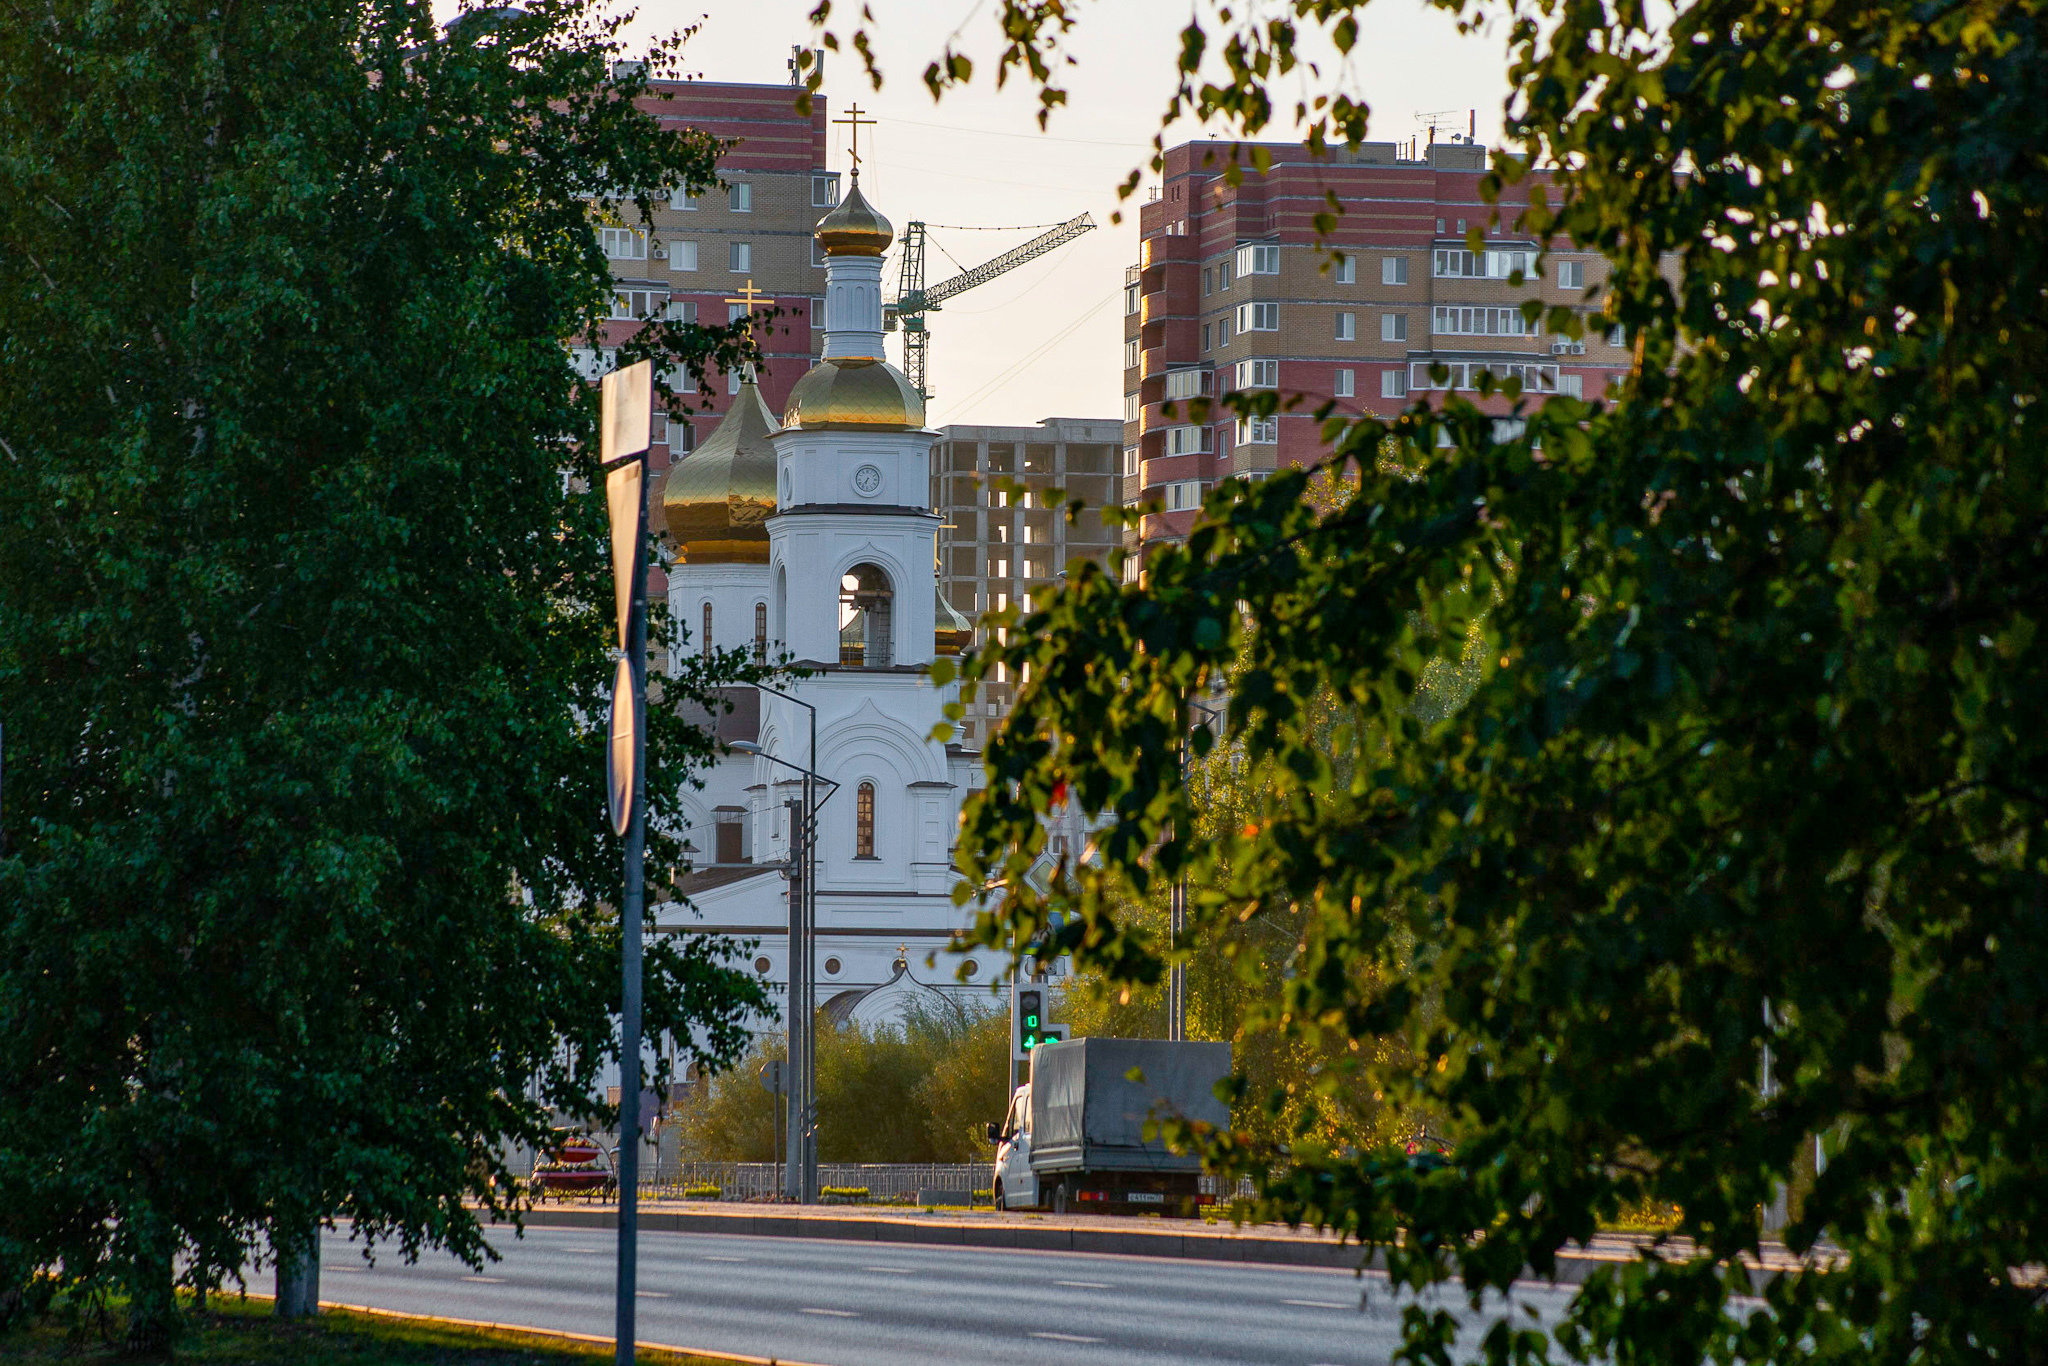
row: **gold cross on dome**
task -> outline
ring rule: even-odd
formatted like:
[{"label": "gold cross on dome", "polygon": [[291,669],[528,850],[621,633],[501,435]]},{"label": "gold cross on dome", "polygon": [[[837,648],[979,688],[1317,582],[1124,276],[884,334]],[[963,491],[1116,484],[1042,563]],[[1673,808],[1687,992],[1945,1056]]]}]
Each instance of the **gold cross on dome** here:
[{"label": "gold cross on dome", "polygon": [[773,297],[757,290],[754,282],[750,277],[738,297],[729,297],[724,300],[727,304],[744,304],[749,315],[755,311],[759,302]]},{"label": "gold cross on dome", "polygon": [[836,125],[846,125],[850,127],[851,142],[850,157],[853,173],[857,177],[860,158],[858,150],[858,130],[861,125],[873,126],[878,122],[874,118],[862,118],[863,112],[856,104],[849,106],[846,116],[831,121]]}]

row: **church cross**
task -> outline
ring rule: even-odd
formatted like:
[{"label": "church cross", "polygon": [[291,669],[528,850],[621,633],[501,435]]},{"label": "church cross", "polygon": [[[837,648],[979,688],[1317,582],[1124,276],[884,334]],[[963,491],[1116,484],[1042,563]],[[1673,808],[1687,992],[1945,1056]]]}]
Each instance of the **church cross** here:
[{"label": "church cross", "polygon": [[728,304],[742,304],[746,306],[747,314],[752,315],[761,299],[772,297],[757,290],[750,276],[741,292],[739,297],[729,297],[723,300]]},{"label": "church cross", "polygon": [[858,130],[862,125],[873,126],[878,122],[874,118],[862,118],[863,112],[856,103],[850,106],[845,117],[831,121],[836,125],[846,125],[850,127],[851,141],[850,156],[853,176],[857,179],[860,160],[858,148]]}]

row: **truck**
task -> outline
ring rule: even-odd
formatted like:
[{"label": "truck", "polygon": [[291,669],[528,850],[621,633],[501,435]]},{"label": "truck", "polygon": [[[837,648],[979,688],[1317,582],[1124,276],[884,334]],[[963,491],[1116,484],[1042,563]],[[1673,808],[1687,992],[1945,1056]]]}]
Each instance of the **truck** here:
[{"label": "truck", "polygon": [[988,1125],[988,1138],[997,1145],[993,1193],[998,1209],[1048,1209],[1056,1212],[1192,1214],[1215,1199],[1199,1191],[1200,1158],[1171,1152],[1158,1138],[1145,1139],[1147,1121],[1180,1116],[1228,1129],[1230,1112],[1215,1090],[1232,1072],[1231,1046],[1222,1042],[1086,1038],[1040,1044],[1031,1050],[1029,1080],[1015,1091],[1004,1121]]}]

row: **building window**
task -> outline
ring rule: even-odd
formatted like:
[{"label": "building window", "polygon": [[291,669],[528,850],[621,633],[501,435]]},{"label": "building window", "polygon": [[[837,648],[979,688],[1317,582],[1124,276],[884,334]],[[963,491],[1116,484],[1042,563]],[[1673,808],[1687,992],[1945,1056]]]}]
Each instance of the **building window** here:
[{"label": "building window", "polygon": [[1133,477],[1138,474],[1139,454],[1139,448],[1135,446],[1125,446],[1123,450],[1123,463],[1122,472],[1125,477]]},{"label": "building window", "polygon": [[766,661],[768,646],[768,624],[767,604],[763,601],[756,604],[754,615],[754,655],[757,662]]},{"label": "building window", "polygon": [[837,173],[814,174],[812,178],[812,207],[835,207],[839,199],[839,182]]},{"label": "building window", "polygon": [[1230,344],[1232,337],[1232,323],[1230,317],[1227,315],[1217,322],[1218,334],[1218,344],[1219,348]]},{"label": "building window", "polygon": [[605,255],[610,259],[631,260],[645,260],[647,253],[648,234],[641,230],[622,228],[603,228],[602,233],[602,244]]},{"label": "building window", "polygon": [[1209,449],[1208,428],[1203,426],[1182,425],[1168,428],[1166,434],[1166,455],[1175,456],[1203,453]]},{"label": "building window", "polygon": [[1584,287],[1584,261],[1561,261],[1558,266],[1558,277],[1557,282],[1560,288],[1573,289],[1580,289]]},{"label": "building window", "polygon": [[1277,303],[1252,303],[1238,306],[1236,332],[1259,331],[1278,331],[1279,324]]},{"label": "building window", "polygon": [[644,321],[655,316],[660,307],[656,301],[658,296],[665,302],[666,292],[646,289],[628,289],[614,292],[609,317],[614,320]]},{"label": "building window", "polygon": [[[1558,366],[1515,362],[1411,362],[1409,381],[1412,389],[1457,390],[1477,389],[1482,376],[1490,374],[1495,386],[1503,386],[1511,380],[1520,381],[1523,393],[1549,393],[1558,391]],[[1442,379],[1431,373],[1433,369],[1444,372]]]},{"label": "building window", "polygon": [[707,661],[711,658],[713,651],[712,638],[713,616],[713,605],[708,601],[702,604],[700,646],[702,655]]},{"label": "building window", "polygon": [[1335,339],[1342,341],[1356,340],[1356,313],[1348,311],[1341,311],[1336,314],[1335,325]]},{"label": "building window", "polygon": [[1235,368],[1235,380],[1237,389],[1264,388],[1278,388],[1278,361],[1273,359],[1253,359],[1238,362]]},{"label": "building window", "polygon": [[1408,394],[1408,374],[1402,370],[1388,370],[1381,373],[1381,397],[1386,398],[1402,398]]},{"label": "building window", "polygon": [[1445,234],[1445,219],[1440,217],[1436,219],[1436,225],[1435,230],[1438,235]]},{"label": "building window", "polygon": [[1407,337],[1407,315],[1403,313],[1386,313],[1381,316],[1381,340],[1386,341],[1405,341]]},{"label": "building window", "polygon": [[1433,254],[1435,276],[1442,278],[1479,278],[1508,279],[1518,272],[1527,278],[1532,271],[1535,253],[1526,249],[1474,251],[1451,248],[1437,248]]},{"label": "building window", "polygon": [[669,321],[677,321],[694,326],[698,320],[698,306],[694,301],[672,300],[666,305],[665,316]]},{"label": "building window", "polygon": [[893,664],[893,591],[886,571],[870,563],[857,566],[842,576],[840,598],[840,664],[853,667],[887,667]]},{"label": "building window", "polygon": [[1129,369],[1137,368],[1140,362],[1140,345],[1137,339],[1130,339],[1125,342],[1124,368]]},{"label": "building window", "polygon": [[1205,267],[1202,273],[1202,292],[1205,297],[1214,292],[1215,278],[1214,268]]},{"label": "building window", "polygon": [[1335,371],[1333,394],[1337,397],[1349,398],[1354,396],[1354,370],[1340,368]]},{"label": "building window", "polygon": [[1608,330],[1606,341],[1609,346],[1616,347],[1622,347],[1627,345],[1626,330],[1624,325],[1616,324]]},{"label": "building window", "polygon": [[1172,482],[1164,485],[1165,507],[1167,511],[1181,511],[1200,507],[1202,483],[1198,480]]},{"label": "building window", "polygon": [[1439,335],[1529,335],[1530,328],[1519,308],[1439,305],[1433,309],[1432,332]]},{"label": "building window", "polygon": [[1280,248],[1276,245],[1251,244],[1238,248],[1236,256],[1236,274],[1240,276],[1252,274],[1278,275],[1279,271]]},{"label": "building window", "polygon": [[875,859],[875,785],[871,782],[862,782],[857,788],[856,805],[855,859]]},{"label": "building window", "polygon": [[1351,256],[1343,256],[1335,263],[1334,274],[1336,283],[1345,284],[1356,284],[1356,258]]},{"label": "building window", "polygon": [[697,375],[686,365],[679,364],[668,369],[661,377],[671,392],[682,394],[692,394],[698,392]]},{"label": "building window", "polygon": [[694,436],[693,429],[686,419],[679,415],[669,414],[666,418],[666,439],[672,458],[685,454],[694,448]]},{"label": "building window", "polygon": [[1408,257],[1388,257],[1382,259],[1382,283],[1388,285],[1405,285],[1409,282]]},{"label": "building window", "polygon": [[1124,397],[1124,422],[1129,423],[1137,423],[1141,417],[1141,408],[1140,395],[1136,393],[1126,393]]},{"label": "building window", "polygon": [[1198,397],[1208,389],[1208,370],[1196,368],[1186,368],[1168,372],[1165,378],[1165,395],[1168,400],[1180,400]]},{"label": "building window", "polygon": [[1206,352],[1212,349],[1212,324],[1204,322],[1201,327],[1201,350]]},{"label": "building window", "polygon": [[731,211],[738,213],[750,213],[752,209],[752,185],[742,182],[730,185],[729,198]]},{"label": "building window", "polygon": [[1278,439],[1278,417],[1263,417],[1240,420],[1237,425],[1236,443],[1240,445],[1253,444],[1276,444]]},{"label": "building window", "polygon": [[698,243],[694,240],[676,240],[668,243],[667,247],[669,267],[672,272],[688,273],[698,271]]},{"label": "building window", "polygon": [[1227,257],[1217,267],[1217,286],[1219,291],[1228,290],[1233,282],[1234,274],[1233,261]]},{"label": "building window", "polygon": [[1465,219],[1461,218],[1456,220],[1456,232],[1461,235],[1467,231],[1467,224]]},{"label": "building window", "polygon": [[1126,283],[1124,294],[1124,311],[1126,316],[1136,315],[1139,311],[1140,303],[1140,287],[1137,282]]},{"label": "building window", "polygon": [[687,211],[694,211],[698,209],[700,196],[682,189],[678,189],[670,197],[670,206],[672,210]]},{"label": "building window", "polygon": [[729,245],[729,271],[735,273],[745,273],[751,270],[751,244],[746,242],[734,242]]},{"label": "building window", "polygon": [[726,372],[728,394],[735,395],[739,392],[741,383],[741,372],[737,369]]},{"label": "building window", "polygon": [[1559,381],[1559,394],[1575,398],[1583,398],[1583,379],[1581,375],[1574,374],[1562,376]]},{"label": "building window", "polygon": [[728,325],[739,322],[749,314],[750,310],[748,306],[743,304],[728,304]]}]

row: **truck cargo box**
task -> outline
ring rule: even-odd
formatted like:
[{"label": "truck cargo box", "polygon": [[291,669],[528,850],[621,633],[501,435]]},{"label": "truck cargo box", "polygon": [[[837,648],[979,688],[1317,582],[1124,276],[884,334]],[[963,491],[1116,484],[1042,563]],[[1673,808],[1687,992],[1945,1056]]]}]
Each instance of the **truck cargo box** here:
[{"label": "truck cargo box", "polygon": [[[1147,1119],[1180,1116],[1228,1128],[1229,1108],[1214,1095],[1214,1087],[1231,1073],[1231,1048],[1228,1043],[1088,1038],[1043,1044],[1031,1053],[1032,1171],[1111,1171],[1199,1172],[1200,1160],[1193,1154],[1173,1155],[1158,1139],[1144,1140]],[[1134,1069],[1143,1080],[1129,1080]]]}]

